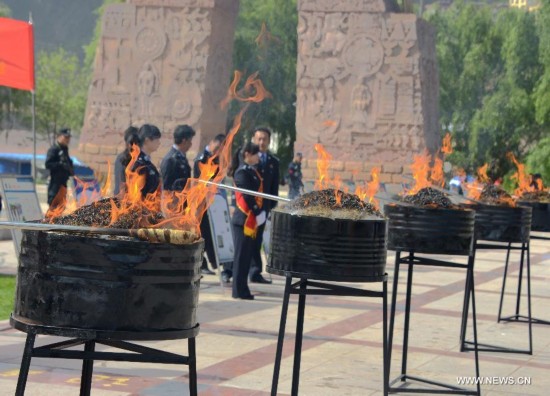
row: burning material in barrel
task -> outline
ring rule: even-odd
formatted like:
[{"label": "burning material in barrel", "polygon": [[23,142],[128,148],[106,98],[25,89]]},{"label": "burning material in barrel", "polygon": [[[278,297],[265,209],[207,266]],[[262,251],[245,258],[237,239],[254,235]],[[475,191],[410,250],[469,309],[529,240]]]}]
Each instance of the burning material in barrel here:
[{"label": "burning material in barrel", "polygon": [[417,206],[426,207],[438,208],[457,209],[458,207],[442,192],[430,187],[423,188],[417,193],[413,195],[407,195],[403,197],[403,202]]},{"label": "burning material in barrel", "polygon": [[324,189],[319,191],[315,191],[304,194],[287,205],[288,209],[294,214],[344,218],[357,220],[372,217],[383,218],[383,215],[371,204],[360,199],[357,195],[348,193],[335,189]]},{"label": "burning material in barrel", "polygon": [[537,202],[546,203],[550,203],[550,191],[533,191],[531,192],[526,192],[521,196],[521,200],[524,201]]},{"label": "burning material in barrel", "polygon": [[112,218],[112,212],[120,207],[120,201],[116,198],[106,198],[82,207],[67,215],[54,218],[50,221],[55,224],[79,226],[98,227],[128,229],[153,226],[165,219],[161,212],[154,212],[143,206],[134,208],[136,210],[127,211],[119,215],[113,223]]},{"label": "burning material in barrel", "polygon": [[508,206],[512,207],[515,206],[515,202],[511,195],[504,190],[498,186],[492,185],[486,185],[483,189],[480,195],[479,200],[486,204],[504,206]]}]

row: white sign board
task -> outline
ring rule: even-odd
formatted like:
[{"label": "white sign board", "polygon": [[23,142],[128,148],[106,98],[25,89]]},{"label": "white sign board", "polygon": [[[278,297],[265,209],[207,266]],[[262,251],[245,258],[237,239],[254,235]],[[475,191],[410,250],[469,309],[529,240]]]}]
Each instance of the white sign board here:
[{"label": "white sign board", "polygon": [[234,256],[234,246],[231,219],[227,200],[222,194],[216,194],[213,202],[208,211],[209,218],[216,255],[219,264],[223,264],[229,262],[233,262]]},{"label": "white sign board", "polygon": [[[41,220],[43,216],[39,203],[32,177],[0,177],[0,191],[3,201],[3,210],[7,211],[7,216],[10,221],[17,222],[22,222],[36,220]],[[19,255],[22,236],[21,230],[12,230],[12,235],[16,251]]]}]

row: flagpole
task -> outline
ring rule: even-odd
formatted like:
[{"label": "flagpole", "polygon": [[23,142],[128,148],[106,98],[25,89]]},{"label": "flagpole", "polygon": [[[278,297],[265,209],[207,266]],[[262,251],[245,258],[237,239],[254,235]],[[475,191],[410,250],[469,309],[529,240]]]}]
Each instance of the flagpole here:
[{"label": "flagpole", "polygon": [[[37,150],[37,146],[36,125],[35,120],[36,120],[35,97],[35,88],[34,86],[31,92],[32,110],[32,122],[33,144],[33,163],[32,167],[33,171],[33,182],[36,190],[37,176],[37,167],[36,162]],[[29,12],[29,24],[33,26],[32,12]],[[33,68],[35,68],[35,62],[33,62]],[[35,70],[33,70],[33,75],[35,75]],[[33,48],[33,54],[34,52],[34,46]]]}]

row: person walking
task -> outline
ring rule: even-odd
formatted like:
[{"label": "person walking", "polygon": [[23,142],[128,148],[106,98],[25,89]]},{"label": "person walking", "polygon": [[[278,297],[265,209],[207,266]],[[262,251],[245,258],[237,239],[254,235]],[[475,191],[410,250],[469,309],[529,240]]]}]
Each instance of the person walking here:
[{"label": "person walking", "polygon": [[[266,212],[262,209],[263,199],[253,196],[236,192],[236,209],[232,218],[232,223],[235,248],[233,266],[233,274],[232,297],[240,299],[253,300],[254,298],[249,289],[247,280],[253,254],[257,248],[257,239],[260,234],[260,230],[266,220]],[[263,192],[263,181],[259,171],[254,166],[258,164],[260,147],[249,141],[241,150],[243,162],[239,167],[239,156],[238,152],[234,155],[232,169],[238,166],[233,175],[234,181],[237,187],[259,192]]]},{"label": "person walking", "polygon": [[60,210],[60,206],[64,208],[66,203],[67,183],[69,177],[74,176],[73,162],[69,154],[69,146],[71,138],[71,129],[65,128],[57,132],[56,141],[49,149],[46,156],[45,166],[50,172],[50,178],[48,186],[48,191],[47,202],[49,206],[48,212]]},{"label": "person walking", "polygon": [[302,161],[302,153],[298,152],[294,155],[293,161],[289,164],[287,173],[289,189],[289,199],[294,199],[298,197],[303,191],[304,185],[302,181],[301,163]]}]

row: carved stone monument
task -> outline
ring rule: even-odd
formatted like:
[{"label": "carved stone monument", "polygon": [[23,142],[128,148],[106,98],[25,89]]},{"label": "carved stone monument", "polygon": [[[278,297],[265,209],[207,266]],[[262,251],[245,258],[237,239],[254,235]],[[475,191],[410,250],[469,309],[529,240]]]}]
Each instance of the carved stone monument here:
[{"label": "carved stone monument", "polygon": [[101,175],[107,172],[107,159],[113,164],[116,154],[124,149],[123,132],[130,125],[140,126],[145,123],[157,125],[163,134],[161,146],[154,156],[154,160],[158,161],[173,143],[173,130],[177,124],[190,124],[197,132],[191,151],[196,153],[216,134],[223,133],[226,125],[226,111],[220,110],[220,101],[225,97],[231,76],[234,26],[238,9],[238,0],[130,0],[126,3],[111,5],[105,11],[102,22],[102,35],[98,45],[79,148],[80,156]]},{"label": "carved stone monument", "polygon": [[303,152],[305,160],[303,166],[304,178],[311,179],[316,177],[314,143],[321,143],[335,158],[331,169],[344,180],[367,181],[372,166],[382,166],[381,182],[400,183],[406,166],[412,162],[412,156],[426,148],[432,152],[439,144],[438,121],[438,78],[435,54],[435,33],[427,23],[412,14],[396,13],[397,7],[392,0],[299,0],[297,88],[297,139],[294,150]]}]

